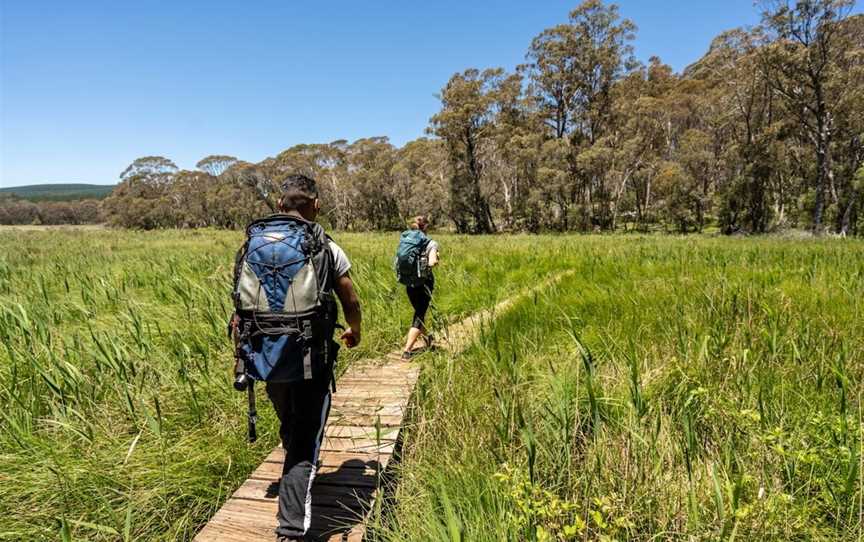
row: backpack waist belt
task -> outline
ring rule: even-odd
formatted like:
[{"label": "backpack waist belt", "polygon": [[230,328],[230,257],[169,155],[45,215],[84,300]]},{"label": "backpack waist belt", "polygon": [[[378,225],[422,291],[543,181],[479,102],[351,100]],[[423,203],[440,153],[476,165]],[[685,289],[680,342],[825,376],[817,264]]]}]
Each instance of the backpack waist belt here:
[{"label": "backpack waist belt", "polygon": [[[285,335],[299,335],[303,343],[303,372],[305,381],[313,378],[312,365],[312,345],[315,335],[313,329],[313,322],[306,314],[304,318],[279,314],[266,314],[258,314],[244,315],[242,328],[241,341],[264,335],[272,336]],[[324,341],[324,353],[325,359],[329,359],[329,341]],[[291,325],[301,324],[300,328]]]}]

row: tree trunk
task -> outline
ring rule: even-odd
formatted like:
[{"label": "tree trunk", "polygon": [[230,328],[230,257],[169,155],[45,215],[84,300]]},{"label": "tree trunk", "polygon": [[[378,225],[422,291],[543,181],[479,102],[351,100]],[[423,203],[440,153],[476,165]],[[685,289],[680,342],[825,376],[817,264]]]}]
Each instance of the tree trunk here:
[{"label": "tree trunk", "polygon": [[512,228],[513,224],[513,214],[512,195],[510,186],[506,179],[502,178],[501,184],[502,190],[502,195],[504,202],[504,207],[505,213],[504,222],[505,228]]},{"label": "tree trunk", "polygon": [[853,208],[858,197],[857,191],[853,189],[851,192],[850,196],[843,213],[839,230],[839,234],[844,237],[849,233]]},{"label": "tree trunk", "polygon": [[473,136],[470,132],[466,136],[466,156],[468,163],[468,174],[471,185],[470,188],[471,196],[469,201],[471,206],[470,212],[473,216],[475,222],[474,227],[474,233],[491,233],[491,215],[488,204],[482,194],[480,186],[481,176],[481,166],[476,155],[476,149]]},{"label": "tree trunk", "polygon": [[833,174],[830,151],[831,137],[830,115],[825,104],[821,82],[815,81],[817,103],[816,112],[816,125],[817,129],[816,138],[817,169],[816,184],[816,195],[813,213],[814,231],[817,235],[823,233],[823,221],[825,206],[825,190],[829,183],[833,185]]}]

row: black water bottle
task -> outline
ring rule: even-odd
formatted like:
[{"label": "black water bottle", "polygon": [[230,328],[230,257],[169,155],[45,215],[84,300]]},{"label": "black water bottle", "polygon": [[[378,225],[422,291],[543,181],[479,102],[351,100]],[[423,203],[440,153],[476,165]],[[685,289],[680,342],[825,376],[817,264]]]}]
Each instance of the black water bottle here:
[{"label": "black water bottle", "polygon": [[235,379],[233,385],[234,389],[241,392],[246,390],[249,385],[249,377],[246,373],[245,368],[245,362],[243,356],[238,352],[235,356],[235,364],[234,371]]},{"label": "black water bottle", "polygon": [[235,379],[233,385],[234,389],[241,392],[246,390],[249,385],[249,379],[248,375],[244,373],[240,373],[235,375]]}]

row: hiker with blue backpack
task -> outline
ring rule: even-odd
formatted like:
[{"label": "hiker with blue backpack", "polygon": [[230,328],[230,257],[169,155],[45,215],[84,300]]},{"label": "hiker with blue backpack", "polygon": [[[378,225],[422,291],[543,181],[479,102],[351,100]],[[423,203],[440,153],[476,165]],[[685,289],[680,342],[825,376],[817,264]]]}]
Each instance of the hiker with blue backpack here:
[{"label": "hiker with blue backpack", "polygon": [[411,326],[407,335],[401,358],[408,361],[412,358],[416,341],[423,335],[427,348],[432,348],[433,336],[427,332],[426,321],[426,314],[431,303],[435,280],[432,270],[439,262],[439,247],[437,242],[429,238],[427,234],[429,223],[425,216],[416,216],[408,230],[402,232],[396,254],[395,265],[398,280],[406,286],[406,292],[414,310]]},{"label": "hiker with blue backpack", "polygon": [[339,345],[333,338],[337,324],[338,310],[335,298],[339,299],[348,327],[339,337],[349,349],[355,347],[361,340],[361,309],[349,272],[351,264],[344,252],[315,221],[321,208],[315,180],[302,175],[290,175],[282,181],[277,214],[252,222],[246,229],[246,241],[238,252],[235,264],[233,294],[235,310],[230,327],[235,340],[237,361],[235,387],[249,392],[250,440],[254,440],[255,414],[253,385],[262,380],[280,422],[279,430],[285,457],[279,488],[278,526],[275,531],[279,542],[302,541],[311,524],[311,492],[331,399],[331,389],[335,390],[334,368]]}]

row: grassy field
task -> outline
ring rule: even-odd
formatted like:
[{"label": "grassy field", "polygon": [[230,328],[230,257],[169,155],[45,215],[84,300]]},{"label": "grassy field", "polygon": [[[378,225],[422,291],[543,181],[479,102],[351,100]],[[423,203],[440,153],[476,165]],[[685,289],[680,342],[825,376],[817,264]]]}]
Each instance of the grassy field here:
[{"label": "grassy field", "polygon": [[[574,540],[857,539],[862,531],[861,377],[864,366],[864,244],[857,241],[796,241],[618,236],[473,238],[441,236],[445,259],[438,277],[435,319],[439,325],[486,307],[559,271],[575,268],[575,274],[499,316],[470,350],[456,359],[442,353],[418,358],[424,367],[393,505],[375,516],[376,533],[381,540]],[[225,334],[231,261],[241,235],[229,232],[3,231],[0,239],[0,540],[187,540],[278,441],[273,415],[263,407],[259,443],[245,444],[244,398],[230,388],[231,353]],[[363,346],[342,357],[342,366],[396,348],[411,311],[390,270],[394,234],[337,234],[352,259],[367,322]]]}]

